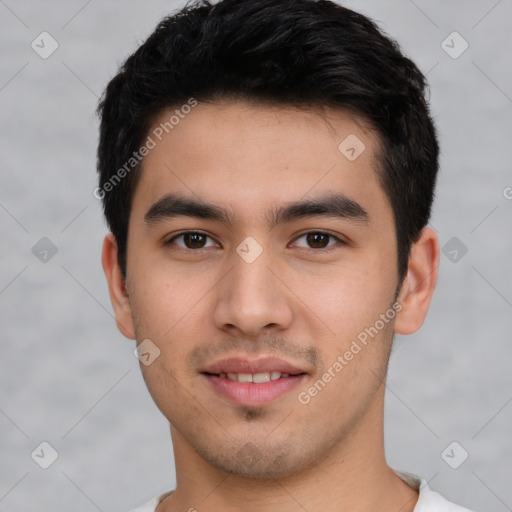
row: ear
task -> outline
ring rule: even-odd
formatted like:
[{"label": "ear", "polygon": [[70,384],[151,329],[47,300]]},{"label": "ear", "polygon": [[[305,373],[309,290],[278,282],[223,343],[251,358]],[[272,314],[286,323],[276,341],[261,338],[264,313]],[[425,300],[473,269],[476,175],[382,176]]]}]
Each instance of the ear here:
[{"label": "ear", "polygon": [[108,284],[109,292],[115,315],[117,327],[124,336],[131,339],[135,339],[135,332],[129,298],[118,261],[118,248],[116,240],[113,234],[109,233],[104,239],[102,253],[102,265]]},{"label": "ear", "polygon": [[423,323],[437,282],[439,262],[439,243],[436,233],[430,228],[424,228],[417,242],[412,245],[408,265],[408,269],[401,288],[397,301],[402,307],[396,318],[395,327],[395,332],[399,334],[410,334],[418,330]]}]

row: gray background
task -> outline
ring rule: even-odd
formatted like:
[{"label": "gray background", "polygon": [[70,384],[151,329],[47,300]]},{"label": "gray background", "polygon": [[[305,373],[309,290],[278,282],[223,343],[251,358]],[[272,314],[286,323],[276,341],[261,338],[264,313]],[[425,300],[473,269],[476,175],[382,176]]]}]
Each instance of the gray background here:
[{"label": "gray background", "polygon": [[[0,0],[0,107],[1,111],[0,174],[1,271],[0,280],[1,341],[0,406],[0,511],[124,511],[175,485],[169,427],[150,399],[133,353],[134,343],[124,339],[115,327],[100,261],[101,242],[106,230],[99,203],[93,196],[98,122],[94,113],[99,95],[121,62],[145,39],[161,17],[182,3],[159,0],[142,2]],[[443,246],[455,237],[442,256],[439,284],[424,328],[410,337],[398,337],[390,366],[386,412],[386,446],[389,464],[421,475],[448,498],[479,511],[512,511],[512,343],[511,221],[512,217],[512,153],[512,2],[508,0],[441,1],[413,0],[352,0],[344,4],[374,18],[428,74],[431,87],[431,101],[442,144],[442,167],[432,223]],[[42,59],[30,46],[42,31],[48,31],[60,46],[48,59]],[[43,440],[51,444],[60,456],[46,471],[30,457]],[[469,48],[455,60],[440,45],[455,30],[469,43]],[[44,263],[31,250],[43,237],[48,237],[59,251]],[[460,443],[444,458],[456,466],[467,451],[470,457],[456,470],[447,464],[440,453],[453,441]],[[447,39],[452,53],[463,48],[461,39]],[[49,451],[39,451],[39,462],[49,461]]]}]

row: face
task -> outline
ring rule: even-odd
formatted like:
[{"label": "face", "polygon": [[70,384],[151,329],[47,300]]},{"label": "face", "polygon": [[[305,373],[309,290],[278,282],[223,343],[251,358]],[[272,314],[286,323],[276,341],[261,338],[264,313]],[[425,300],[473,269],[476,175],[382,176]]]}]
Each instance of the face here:
[{"label": "face", "polygon": [[[383,393],[382,378],[386,371],[394,324],[402,305],[393,307],[398,282],[396,240],[391,205],[379,183],[376,171],[377,137],[356,117],[338,110],[311,111],[238,102],[199,104],[160,140],[144,159],[142,172],[134,194],[129,226],[127,258],[126,303],[116,306],[117,321],[124,333],[146,344],[142,371],[151,395],[172,426],[174,443],[188,448],[217,469],[255,478],[289,475],[311,466],[343,446],[355,430],[365,428],[378,436]],[[165,111],[154,126],[169,119],[170,113]]]}]

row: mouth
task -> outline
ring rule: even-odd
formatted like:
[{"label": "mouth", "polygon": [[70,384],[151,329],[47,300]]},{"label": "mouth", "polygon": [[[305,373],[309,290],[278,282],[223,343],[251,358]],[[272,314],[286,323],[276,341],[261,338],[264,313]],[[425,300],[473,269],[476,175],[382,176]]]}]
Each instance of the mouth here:
[{"label": "mouth", "polygon": [[233,372],[216,374],[212,373],[205,372],[204,374],[242,383],[252,383],[259,384],[267,382],[273,381],[284,378],[293,377],[299,375],[303,375],[304,373],[293,374],[291,375],[288,373],[282,373],[279,371],[270,371],[272,372],[248,373],[237,373]]},{"label": "mouth", "polygon": [[288,393],[307,377],[307,373],[291,364],[277,358],[266,358],[255,360],[234,358],[222,360],[200,373],[216,393],[234,405],[260,407],[269,404]]}]

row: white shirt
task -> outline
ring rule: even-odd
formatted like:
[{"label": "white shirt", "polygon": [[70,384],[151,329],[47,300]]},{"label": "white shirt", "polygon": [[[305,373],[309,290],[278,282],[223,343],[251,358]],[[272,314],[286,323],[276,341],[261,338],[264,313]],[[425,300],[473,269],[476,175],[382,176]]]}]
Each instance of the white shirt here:
[{"label": "white shirt", "polygon": [[[421,479],[414,475],[405,472],[395,471],[399,477],[407,483],[412,488],[419,491],[419,497],[413,512],[472,512],[468,509],[457,505],[445,499],[438,493],[430,489],[426,480]],[[168,492],[154,498],[143,506],[132,510],[131,512],[155,512],[157,505],[171,492]]]}]

